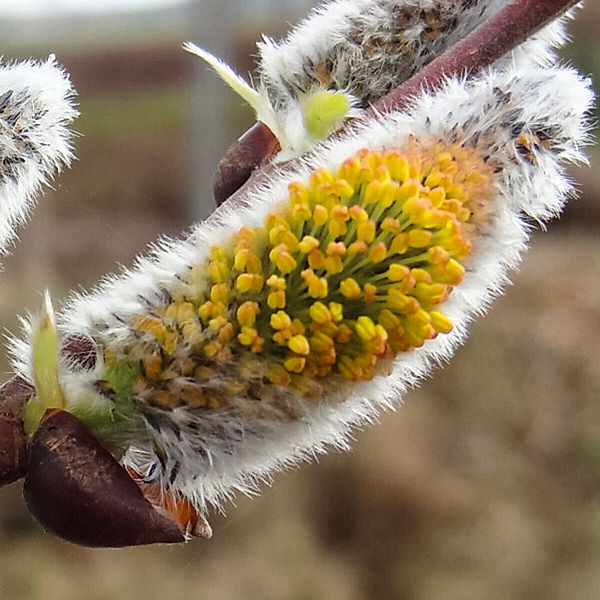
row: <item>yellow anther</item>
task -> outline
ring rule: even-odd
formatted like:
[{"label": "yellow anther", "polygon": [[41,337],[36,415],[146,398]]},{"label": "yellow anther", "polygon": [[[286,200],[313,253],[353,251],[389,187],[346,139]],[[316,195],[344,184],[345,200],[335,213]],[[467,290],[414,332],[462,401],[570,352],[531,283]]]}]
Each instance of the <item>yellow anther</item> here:
[{"label": "yellow anther", "polygon": [[442,333],[446,334],[453,330],[453,324],[451,320],[447,317],[441,313],[437,311],[431,311],[430,315],[431,317],[431,324],[438,333]]},{"label": "yellow anther", "polygon": [[309,296],[313,298],[325,298],[328,294],[328,284],[327,279],[316,276],[312,269],[307,269],[302,271],[301,275],[308,287]]},{"label": "yellow anther", "polygon": [[363,285],[364,295],[364,299],[366,303],[370,303],[376,301],[377,297],[377,287],[371,283],[367,283]]},{"label": "yellow anther", "polygon": [[200,318],[206,321],[207,320],[212,317],[212,311],[213,303],[209,301],[207,301],[200,306],[198,310],[198,314]]},{"label": "yellow anther", "polygon": [[297,251],[299,242],[296,236],[293,232],[289,231],[282,234],[281,238],[281,242],[287,247],[288,251],[292,253]]},{"label": "yellow anther", "polygon": [[312,216],[310,205],[306,203],[298,203],[293,207],[292,212],[292,219],[297,223],[305,222],[310,220]]},{"label": "yellow anther", "polygon": [[[216,284],[211,287],[210,296],[211,301],[215,303],[227,304],[229,297],[229,288],[227,284],[223,283],[219,284]],[[188,303],[192,312],[193,312],[193,305],[190,303]]]},{"label": "yellow anther", "polygon": [[385,157],[385,161],[392,178],[397,181],[402,182],[408,178],[409,172],[408,163],[406,159],[395,152],[391,152]]},{"label": "yellow anther", "polygon": [[349,217],[349,211],[347,206],[339,204],[335,204],[331,210],[331,218],[333,219],[346,221]]},{"label": "yellow anther", "polygon": [[446,285],[439,283],[434,284],[422,283],[417,283],[412,293],[419,301],[423,305],[429,307],[438,305],[444,301],[445,301],[448,295],[448,289]]},{"label": "yellow anther", "polygon": [[282,310],[272,314],[270,320],[270,326],[277,330],[282,330],[287,329],[291,327],[292,321],[288,314]]},{"label": "yellow anther", "polygon": [[249,301],[246,301],[241,304],[237,310],[236,314],[238,322],[241,326],[253,326],[256,320],[256,316],[260,313],[260,309],[258,303]]},{"label": "yellow anther", "polygon": [[308,355],[310,352],[310,347],[308,341],[304,335],[296,335],[291,337],[288,344],[289,349],[296,354],[301,355]]},{"label": "yellow anther", "polygon": [[450,285],[457,285],[461,282],[464,275],[465,270],[463,266],[454,259],[452,257],[445,266],[444,279],[443,283],[446,283]]},{"label": "yellow anther", "polygon": [[296,261],[288,251],[287,247],[284,244],[280,244],[272,249],[269,254],[269,259],[276,265],[280,272],[285,274],[289,273],[295,269],[297,265]]},{"label": "yellow anther", "polygon": [[234,328],[231,322],[227,322],[224,326],[220,328],[218,335],[219,342],[226,343],[232,340],[234,336]]},{"label": "yellow anther", "polygon": [[427,250],[427,254],[428,260],[433,264],[447,263],[449,261],[450,257],[449,253],[440,246],[433,246]]},{"label": "yellow anther", "polygon": [[373,263],[378,263],[383,261],[387,256],[387,250],[386,246],[384,242],[380,242],[370,246],[368,256]]},{"label": "yellow anther", "polygon": [[309,254],[313,250],[319,248],[320,242],[315,238],[311,236],[304,236],[301,242],[299,243],[298,248],[303,254]]},{"label": "yellow anther", "polygon": [[358,181],[361,169],[361,164],[359,159],[355,157],[351,157],[344,161],[339,168],[336,174],[336,178],[345,180],[350,186],[355,187]]},{"label": "yellow anther", "polygon": [[445,201],[446,197],[446,190],[442,187],[437,187],[432,189],[429,194],[429,198],[431,202],[434,207],[439,209]]},{"label": "yellow anther", "polygon": [[178,311],[179,303],[175,302],[171,303],[171,305],[170,303],[165,312],[165,319],[171,321],[176,322],[177,320]]},{"label": "yellow anther", "polygon": [[275,275],[271,275],[266,282],[267,286],[275,290],[286,290],[287,284],[285,278]]},{"label": "yellow anther", "polygon": [[251,292],[260,292],[263,286],[263,277],[257,274],[251,274],[245,273],[238,276],[236,280],[236,289],[240,292],[244,293]]},{"label": "yellow anther", "polygon": [[330,171],[325,168],[319,168],[313,171],[309,177],[309,182],[310,188],[314,190],[322,184],[326,183],[330,183],[334,181],[334,178]]},{"label": "yellow anther", "polygon": [[368,214],[364,208],[358,205],[353,205],[349,210],[349,215],[351,219],[359,223],[366,221],[368,218]]},{"label": "yellow anther", "polygon": [[261,337],[257,335],[254,339],[250,347],[250,348],[253,353],[259,353],[263,351],[264,343],[264,338]]},{"label": "yellow anther", "polygon": [[388,339],[388,334],[386,330],[378,323],[375,327],[375,334],[371,340],[369,340],[366,346],[371,353],[375,355],[382,355],[386,350],[386,343]]},{"label": "yellow anther", "polygon": [[404,202],[413,197],[417,196],[419,189],[419,184],[412,180],[407,180],[399,186],[396,195],[397,201]]},{"label": "yellow anther", "polygon": [[354,195],[354,189],[347,181],[342,178],[338,177],[332,184],[332,192],[342,200],[346,200],[350,198]]},{"label": "yellow anther", "polygon": [[453,158],[452,154],[449,152],[440,152],[436,157],[438,164],[442,165],[450,162],[454,159]]},{"label": "yellow anther", "polygon": [[270,292],[267,297],[267,302],[268,306],[272,309],[285,308],[286,304],[286,292],[282,290],[275,290],[277,291]]},{"label": "yellow anther", "polygon": [[348,299],[357,298],[361,296],[362,292],[360,285],[352,278],[345,278],[339,285],[339,290],[341,295]]},{"label": "yellow anther", "polygon": [[256,329],[252,327],[245,327],[245,326],[241,328],[241,332],[238,334],[237,338],[240,343],[245,346],[251,346],[258,336]]},{"label": "yellow anther", "polygon": [[215,357],[217,354],[219,350],[220,346],[218,342],[214,341],[213,341],[206,344],[205,344],[203,349],[206,356],[210,358]]},{"label": "yellow anther", "polygon": [[410,247],[417,248],[422,248],[427,246],[431,243],[432,234],[430,231],[419,229],[413,229],[408,232],[408,243]]},{"label": "yellow anther", "polygon": [[363,200],[366,205],[373,204],[378,202],[380,198],[382,186],[381,181],[375,180],[370,182],[365,186],[364,191],[364,195]]},{"label": "yellow anther", "polygon": [[355,330],[360,339],[364,341],[368,341],[373,339],[376,336],[375,325],[371,319],[367,316],[363,316],[358,317],[355,326]]},{"label": "yellow anther", "polygon": [[302,372],[306,364],[306,359],[302,357],[297,356],[293,356],[285,360],[283,364],[285,369],[290,372],[294,373],[298,373]]},{"label": "yellow anther", "polygon": [[234,256],[234,268],[240,271],[245,271],[249,273],[257,273],[260,269],[260,260],[256,252],[248,248],[244,248],[237,250]]},{"label": "yellow anther", "polygon": [[324,324],[332,320],[332,315],[326,305],[321,302],[314,302],[309,309],[309,315],[312,320],[320,324]]},{"label": "yellow anther", "polygon": [[[437,170],[432,170],[429,174],[425,180],[424,185],[430,188],[435,188],[440,185],[444,176],[441,172]],[[431,200],[431,194],[430,197]]]},{"label": "yellow anther", "polygon": [[163,323],[160,318],[147,315],[134,315],[131,319],[131,325],[134,330],[151,334],[162,346],[166,353],[170,354],[176,349],[177,339],[176,335],[168,330]]},{"label": "yellow anther", "polygon": [[418,301],[414,298],[405,294],[400,291],[392,288],[388,293],[386,300],[389,307],[394,310],[401,313],[407,314],[415,312],[419,307]]},{"label": "yellow anther", "polygon": [[406,233],[401,233],[395,236],[390,246],[390,251],[395,254],[404,254],[408,249],[409,245],[408,234]]},{"label": "yellow anther", "polygon": [[289,229],[289,223],[281,216],[275,213],[269,213],[265,219],[265,228],[269,235],[272,230],[278,227],[282,227],[285,229]]},{"label": "yellow anther", "polygon": [[223,247],[219,245],[213,245],[210,249],[210,256],[213,261],[220,262],[227,262],[227,256]]},{"label": "yellow anther", "polygon": [[404,265],[396,263],[392,263],[389,267],[386,274],[389,280],[393,282],[403,281],[410,273],[410,269]]},{"label": "yellow anther", "polygon": [[310,268],[314,270],[322,269],[324,266],[325,257],[319,248],[311,251],[308,255],[308,263]]},{"label": "yellow anther", "polygon": [[340,256],[344,255],[346,251],[346,247],[344,242],[330,242],[327,247],[326,252],[328,256]]},{"label": "yellow anther", "polygon": [[426,270],[421,268],[414,268],[410,270],[410,274],[416,283],[432,283],[432,277],[430,273]]},{"label": "yellow anther", "polygon": [[331,314],[334,323],[339,323],[343,318],[343,308],[342,304],[335,302],[329,302],[329,310]]},{"label": "yellow anther", "polygon": [[358,223],[357,228],[357,235],[358,241],[362,241],[368,243],[374,242],[376,227],[374,221],[370,220],[366,220]]},{"label": "yellow anther", "polygon": [[397,328],[401,324],[399,318],[393,313],[388,309],[384,309],[379,313],[378,317],[378,321],[387,331],[391,331]]},{"label": "yellow anther", "polygon": [[313,214],[313,220],[317,226],[322,226],[327,222],[328,218],[328,213],[326,208],[319,204],[314,207]]},{"label": "yellow anther", "polygon": [[237,247],[251,247],[259,233],[262,233],[262,229],[259,228],[255,229],[249,228],[251,227],[243,226],[235,235],[234,233],[233,239]]},{"label": "yellow anther", "polygon": [[216,331],[220,330],[223,326],[227,324],[227,320],[222,316],[217,316],[219,317],[214,318],[209,321],[209,328],[215,331]]},{"label": "yellow anther", "polygon": [[336,256],[329,256],[324,259],[323,265],[329,275],[333,275],[341,273],[343,270],[343,264],[342,260],[340,256],[334,255]]},{"label": "yellow anther", "polygon": [[357,241],[350,244],[347,249],[347,254],[350,256],[354,256],[358,254],[363,253],[367,251],[368,247],[366,243],[361,241]]},{"label": "yellow anther", "polygon": [[341,219],[332,219],[329,221],[328,228],[329,234],[334,238],[341,237],[347,233],[347,227],[345,221]]},{"label": "yellow anther", "polygon": [[402,230],[399,222],[396,218],[385,217],[381,224],[381,230],[390,233],[398,233]]},{"label": "yellow anther", "polygon": [[308,197],[308,191],[306,187],[302,182],[298,181],[294,181],[288,184],[288,190],[291,200],[295,201],[306,202]]},{"label": "yellow anther", "polygon": [[288,330],[281,330],[283,331],[278,331],[272,335],[272,340],[278,344],[282,346],[287,346],[287,343],[291,336],[291,332]]},{"label": "yellow anther", "polygon": [[229,273],[228,267],[225,262],[218,262],[214,261],[209,263],[208,268],[208,274],[210,278],[213,282],[220,283],[226,281],[228,277]]}]

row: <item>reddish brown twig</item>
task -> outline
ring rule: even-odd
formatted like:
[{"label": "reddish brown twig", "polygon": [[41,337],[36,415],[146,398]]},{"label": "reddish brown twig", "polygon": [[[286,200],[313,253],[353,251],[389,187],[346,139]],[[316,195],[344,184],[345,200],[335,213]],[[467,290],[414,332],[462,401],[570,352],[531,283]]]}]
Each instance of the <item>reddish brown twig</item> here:
[{"label": "reddish brown twig", "polygon": [[[364,114],[367,118],[377,112],[385,112],[405,109],[414,97],[424,90],[434,92],[441,87],[446,78],[463,75],[474,75],[500,58],[578,2],[578,0],[514,0],[481,27],[453,46],[408,80],[383,98]],[[285,164],[278,167],[266,163],[269,157],[263,150],[272,152],[278,141],[264,124],[259,123],[232,145],[217,169],[215,196],[218,205],[227,197],[229,202],[245,205],[245,199],[251,190],[262,185],[274,168],[285,168]],[[333,135],[340,136],[352,125],[347,125]],[[244,182],[235,192],[232,183]],[[224,186],[223,168],[227,173],[227,182]],[[264,140],[272,136],[272,144],[266,144]],[[258,139],[255,145],[252,140],[255,135]],[[293,160],[287,166],[293,166]]]}]

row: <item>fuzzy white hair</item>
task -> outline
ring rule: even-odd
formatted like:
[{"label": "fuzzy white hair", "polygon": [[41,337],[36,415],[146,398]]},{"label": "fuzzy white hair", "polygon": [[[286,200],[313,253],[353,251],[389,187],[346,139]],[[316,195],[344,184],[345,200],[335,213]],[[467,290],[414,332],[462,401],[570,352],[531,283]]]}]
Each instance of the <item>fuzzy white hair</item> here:
[{"label": "fuzzy white hair", "polygon": [[73,157],[71,145],[72,134],[67,127],[78,114],[73,104],[74,92],[67,74],[56,62],[52,54],[45,62],[31,60],[15,63],[0,64],[0,253],[6,252],[15,235],[14,231],[26,218],[32,207],[36,193],[64,166],[69,164]]},{"label": "fuzzy white hair", "polygon": [[[180,407],[169,411],[149,406],[142,408],[147,425],[147,439],[130,439],[124,462],[167,488],[181,492],[203,511],[209,505],[218,506],[237,491],[255,492],[260,481],[268,481],[271,473],[317,455],[330,447],[347,448],[353,428],[376,420],[380,410],[398,407],[402,395],[429,374],[434,366],[449,359],[456,347],[464,341],[470,321],[485,310],[508,282],[507,273],[518,264],[528,241],[531,220],[542,222],[558,213],[573,189],[564,172],[565,163],[586,161],[581,148],[588,140],[587,115],[593,100],[590,83],[571,68],[546,68],[524,63],[505,70],[493,70],[471,79],[451,79],[437,94],[421,94],[407,111],[382,115],[368,122],[356,125],[349,134],[318,146],[296,169],[278,174],[249,196],[247,206],[223,204],[210,218],[195,227],[184,240],[163,240],[150,255],[139,258],[134,269],[107,278],[90,294],[74,296],[57,318],[62,336],[86,335],[101,348],[128,342],[131,338],[130,318],[164,303],[166,294],[176,293],[190,267],[206,262],[211,245],[225,242],[243,226],[260,227],[265,217],[287,198],[287,184],[293,180],[307,181],[311,172],[318,167],[334,169],[364,146],[374,151],[406,146],[413,139],[474,147],[494,169],[492,216],[477,244],[462,283],[456,287],[443,310],[455,325],[453,331],[395,357],[390,374],[379,373],[372,381],[346,385],[317,404],[301,403],[301,418],[291,421],[244,417],[231,411]],[[27,341],[13,341],[15,371],[31,379],[30,350]],[[79,385],[86,372],[73,374],[62,372],[63,383],[76,376]],[[90,386],[100,366],[89,372]],[[164,453],[159,459],[152,448],[159,446]]]},{"label": "fuzzy white hair", "polygon": [[[319,6],[280,43],[267,38],[258,44],[260,57],[259,72],[259,91],[273,106],[291,147],[299,146],[303,131],[299,99],[323,89],[344,91],[361,108],[372,105],[493,16],[507,4],[503,0],[333,0]],[[566,38],[564,25],[568,16],[556,20],[497,62],[496,67],[522,61],[548,66],[555,58],[554,49],[563,44]],[[280,157],[284,161],[291,156],[289,151]]]}]

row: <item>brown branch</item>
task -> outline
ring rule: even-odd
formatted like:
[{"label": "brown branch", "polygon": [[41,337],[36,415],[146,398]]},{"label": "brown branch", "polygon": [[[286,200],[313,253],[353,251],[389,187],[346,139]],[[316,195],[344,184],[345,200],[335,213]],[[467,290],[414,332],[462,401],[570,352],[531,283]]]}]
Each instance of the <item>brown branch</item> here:
[{"label": "brown branch", "polygon": [[[377,113],[406,109],[414,97],[424,90],[434,92],[442,87],[448,77],[476,74],[530,37],[551,21],[576,4],[579,0],[514,0],[486,23],[449,49],[412,77],[384,97],[372,108],[364,112],[367,118]],[[215,196],[218,205],[225,199],[236,204],[245,204],[249,192],[265,183],[271,173],[275,170],[293,166],[298,163],[299,159],[275,166],[267,162],[271,154],[261,154],[263,147],[272,153],[277,141],[273,135],[264,124],[258,123],[232,145],[217,168]],[[353,125],[349,123],[333,135],[338,136],[346,132]],[[234,193],[233,178],[237,182],[246,181]],[[223,169],[227,170],[228,184],[223,186]],[[270,136],[275,141],[267,145],[264,140]],[[255,135],[257,140],[256,144],[252,141]]]}]

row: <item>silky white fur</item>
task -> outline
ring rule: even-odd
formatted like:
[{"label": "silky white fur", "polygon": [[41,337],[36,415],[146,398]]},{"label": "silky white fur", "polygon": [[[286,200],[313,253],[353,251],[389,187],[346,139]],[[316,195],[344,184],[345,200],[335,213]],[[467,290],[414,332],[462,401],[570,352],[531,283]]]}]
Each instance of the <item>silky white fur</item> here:
[{"label": "silky white fur", "polygon": [[15,235],[14,230],[26,220],[36,194],[62,167],[69,164],[72,158],[71,135],[67,127],[77,114],[73,104],[74,92],[67,74],[57,64],[54,56],[50,56],[44,63],[31,60],[17,63],[0,64],[0,253],[6,252]]},{"label": "silky white fur", "polygon": [[[449,359],[457,345],[464,341],[470,319],[484,311],[507,283],[507,272],[518,264],[528,238],[529,225],[524,216],[541,222],[558,213],[573,188],[564,174],[565,163],[585,161],[580,147],[587,141],[586,116],[593,98],[589,83],[570,68],[540,68],[529,63],[506,70],[494,70],[472,80],[450,80],[436,95],[422,94],[406,112],[388,114],[356,127],[348,135],[317,147],[294,171],[276,175],[259,190],[252,193],[245,207],[223,204],[209,219],[193,228],[188,238],[162,241],[149,256],[140,258],[133,269],[106,279],[93,293],[74,297],[58,317],[61,334],[86,334],[100,346],[120,344],[132,336],[128,326],[132,316],[164,302],[164,291],[176,292],[181,279],[191,266],[205,262],[210,245],[223,242],[243,226],[259,227],[265,216],[287,198],[287,184],[293,180],[306,181],[312,169],[322,166],[333,169],[363,146],[376,151],[405,145],[410,138],[478,146],[496,170],[493,216],[484,236],[476,241],[472,261],[464,279],[443,307],[455,325],[454,330],[394,359],[392,375],[377,375],[372,381],[348,385],[315,406],[306,403],[302,418],[292,422],[244,418],[227,412],[178,408],[171,411],[145,407],[149,422],[147,439],[131,439],[125,462],[171,489],[179,490],[200,508],[219,504],[236,491],[253,492],[260,481],[268,480],[271,473],[323,452],[330,447],[347,448],[354,427],[376,420],[380,410],[398,406],[403,393],[429,374],[433,366]],[[16,370],[30,378],[30,359],[27,341],[13,342]],[[534,142],[542,135],[546,145],[534,145],[526,157],[518,150],[516,130]],[[166,452],[165,467],[160,469],[152,449],[155,443]],[[101,363],[89,374],[90,386],[101,368]],[[72,375],[66,372],[60,374],[67,385]],[[77,372],[78,386],[86,375]]]},{"label": "silky white fur", "polygon": [[[303,97],[325,87],[346,92],[359,107],[365,108],[374,103],[490,18],[506,5],[505,0],[478,0],[467,4],[454,0],[334,0],[320,5],[280,43],[266,37],[259,45],[259,90],[271,103],[276,111],[285,142],[279,160],[286,160],[300,153],[304,134],[299,105]],[[566,35],[563,18],[556,20],[498,62],[497,67],[517,60],[546,65],[555,59],[554,49],[564,43]],[[441,28],[434,40],[426,36],[428,14],[435,14]],[[317,65],[325,66],[330,82],[320,82]],[[404,10],[415,17],[408,23],[402,22]]]}]

